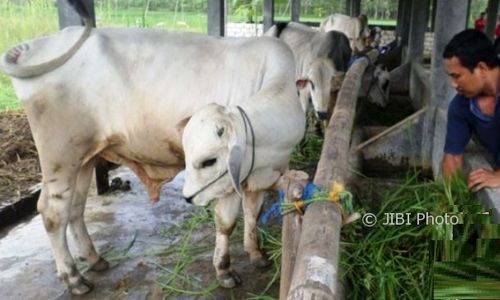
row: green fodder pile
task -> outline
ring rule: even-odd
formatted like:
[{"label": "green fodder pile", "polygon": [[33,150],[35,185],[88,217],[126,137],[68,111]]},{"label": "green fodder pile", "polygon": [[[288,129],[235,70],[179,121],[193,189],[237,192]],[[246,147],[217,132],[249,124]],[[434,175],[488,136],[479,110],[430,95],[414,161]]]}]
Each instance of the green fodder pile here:
[{"label": "green fodder pile", "polygon": [[[357,209],[362,213],[374,213],[379,221],[372,227],[365,226],[360,222],[348,225],[342,229],[341,251],[341,265],[343,281],[348,291],[347,299],[433,299],[465,298],[470,299],[493,299],[500,298],[500,288],[493,283],[500,278],[498,263],[498,226],[490,224],[491,217],[475,197],[467,188],[464,180],[457,177],[450,185],[439,181],[425,182],[420,181],[417,176],[411,176],[400,186],[385,193],[380,203],[376,204],[365,194],[365,199],[360,199],[364,206]],[[401,213],[409,216],[409,221],[399,225],[384,223],[389,213]],[[446,216],[456,216],[453,222],[438,222],[436,216]],[[417,216],[427,213],[435,219],[429,218],[417,222]],[[482,273],[486,261],[494,269]],[[480,298],[479,295],[486,295],[491,298]]]}]

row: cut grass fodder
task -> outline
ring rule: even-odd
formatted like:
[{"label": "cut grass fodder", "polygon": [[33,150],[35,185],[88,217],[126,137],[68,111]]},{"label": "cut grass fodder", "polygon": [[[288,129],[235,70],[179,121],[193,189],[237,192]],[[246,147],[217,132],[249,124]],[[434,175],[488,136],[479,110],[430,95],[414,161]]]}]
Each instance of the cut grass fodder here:
[{"label": "cut grass fodder", "polygon": [[[213,216],[213,207],[207,209],[203,208],[196,208],[190,216],[179,226],[164,232],[166,236],[179,235],[179,239],[159,255],[162,259],[161,263],[156,265],[163,273],[157,280],[158,285],[162,288],[165,293],[164,299],[174,299],[181,296],[200,297],[208,299],[217,299],[219,291],[219,285],[215,278],[215,271],[212,265],[212,255],[214,247],[215,231]],[[276,283],[279,277],[281,254],[281,243],[279,229],[270,228],[266,230],[258,228],[258,232],[261,245],[274,264],[266,273],[266,277],[270,278],[266,286],[256,294],[248,294],[244,299],[262,299],[266,297],[273,299],[268,293],[272,285]],[[240,217],[230,239],[231,248],[241,248],[243,244],[243,223]],[[233,264],[238,259],[244,259],[248,263],[246,255],[242,258],[237,257],[232,250]],[[201,268],[205,269],[203,273],[195,272]]]},{"label": "cut grass fodder", "polygon": [[[401,186],[386,193],[379,204],[368,210],[359,207],[354,209],[362,212],[375,211],[378,221],[374,227],[363,227],[360,222],[348,225],[342,229],[342,244],[341,267],[343,271],[343,280],[349,292],[348,299],[430,299],[432,295],[442,297],[448,292],[449,298],[460,298],[458,293],[451,288],[457,282],[453,276],[464,275],[470,276],[470,265],[457,265],[455,273],[445,272],[446,268],[440,264],[444,257],[448,261],[477,261],[477,257],[483,257],[492,251],[497,243],[485,242],[481,246],[472,241],[478,236],[486,237],[485,232],[491,237],[496,237],[497,226],[489,224],[489,215],[484,214],[484,209],[468,190],[463,179],[458,177],[449,184],[441,182],[421,182],[416,174],[408,177]],[[435,217],[449,214],[457,217],[458,224],[451,224],[422,222],[418,223],[416,217],[419,213]],[[389,213],[400,213],[411,216],[408,224],[397,225],[384,223]],[[477,280],[476,292],[480,293],[485,281]],[[469,293],[474,286],[470,281],[471,277],[463,277],[464,281],[470,280],[466,287]],[[359,199],[365,203],[374,199]],[[446,284],[443,278],[449,279]]]}]

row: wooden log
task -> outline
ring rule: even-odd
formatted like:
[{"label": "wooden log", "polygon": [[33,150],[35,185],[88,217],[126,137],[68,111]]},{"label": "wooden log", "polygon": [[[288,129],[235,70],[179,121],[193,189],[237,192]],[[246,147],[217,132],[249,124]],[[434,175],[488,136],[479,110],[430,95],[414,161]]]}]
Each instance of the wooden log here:
[{"label": "wooden log", "polygon": [[[339,287],[339,276],[338,267],[340,230],[342,222],[341,213],[333,203],[323,202],[310,204],[303,219],[302,228],[291,285],[287,296],[288,300],[329,299],[343,299],[343,293]],[[356,61],[347,72],[342,88],[339,93],[332,117],[325,132],[325,139],[320,159],[314,180],[315,184],[328,189],[334,181],[346,185],[349,172],[350,143],[356,108],[358,94],[363,74],[370,61],[374,61],[378,55],[378,51],[374,50],[367,54],[368,58],[362,58]]]},{"label": "wooden log", "polygon": [[[344,184],[348,174],[348,167],[350,143],[356,108],[358,94],[363,74],[369,63],[368,58],[361,58],[352,65],[347,73],[340,91],[337,100],[333,113],[325,133],[325,139],[320,159],[315,176],[314,182],[322,187],[327,188],[335,181]],[[374,61],[378,55],[378,51],[372,50],[367,55],[371,61]]]},{"label": "wooden log", "polygon": [[[291,213],[283,216],[282,235],[282,250],[283,248],[281,263],[280,288],[280,299],[285,300],[289,289],[295,263],[302,223],[301,215],[295,213]],[[304,189],[308,182],[309,178],[308,174],[302,171],[290,170],[283,175],[275,186],[275,188],[281,189],[285,194],[284,203],[290,203],[301,198]]]},{"label": "wooden log", "polygon": [[299,245],[290,290],[287,296],[288,300],[337,299],[338,294],[337,292],[339,245],[339,232],[342,220],[335,206],[330,203],[322,202],[309,206],[303,218],[302,231],[300,237]]}]

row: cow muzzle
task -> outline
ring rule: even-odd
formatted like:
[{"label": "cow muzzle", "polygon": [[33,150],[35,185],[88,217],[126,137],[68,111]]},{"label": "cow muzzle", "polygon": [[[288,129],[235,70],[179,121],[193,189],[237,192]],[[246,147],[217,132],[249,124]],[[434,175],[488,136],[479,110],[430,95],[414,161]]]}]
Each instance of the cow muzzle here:
[{"label": "cow muzzle", "polygon": [[193,197],[192,196],[190,197],[184,197],[185,201],[190,204],[192,204]]}]

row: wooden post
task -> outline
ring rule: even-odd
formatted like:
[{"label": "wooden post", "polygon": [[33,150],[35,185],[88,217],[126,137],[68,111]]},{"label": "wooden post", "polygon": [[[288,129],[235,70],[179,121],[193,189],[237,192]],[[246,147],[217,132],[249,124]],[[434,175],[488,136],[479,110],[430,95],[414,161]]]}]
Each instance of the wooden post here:
[{"label": "wooden post", "polygon": [[[339,277],[338,266],[340,231],[342,222],[341,213],[333,203],[323,202],[309,205],[303,219],[302,230],[299,243],[293,276],[287,299],[291,300],[316,299],[338,299],[342,297],[338,282]],[[338,96],[334,111],[325,133],[325,139],[314,182],[318,186],[328,189],[334,181],[345,185],[349,176],[348,162],[351,156],[350,148],[351,136],[356,108],[357,100],[363,74],[369,63],[368,58],[361,58],[353,64],[347,73]],[[378,55],[378,51],[374,50],[366,54],[371,61],[375,61]]]},{"label": "wooden post", "polygon": [[339,241],[339,236],[342,219],[334,204],[325,202],[313,204],[309,206],[304,217],[295,266],[290,289],[286,299],[293,300],[334,299],[338,299],[337,287],[338,275]]},{"label": "wooden post", "polygon": [[[344,178],[347,178],[348,172],[349,148],[357,101],[358,94],[364,72],[369,63],[367,58],[362,58],[355,62],[350,68],[347,73],[338,96],[334,111],[325,133],[325,138],[323,147],[314,182],[324,188],[330,187],[331,183],[335,181],[345,184]],[[367,55],[371,61],[375,61],[378,55],[378,51],[372,50]]]},{"label": "wooden post", "polygon": [[[283,248],[281,263],[280,290],[280,299],[285,300],[289,289],[294,268],[301,230],[302,219],[300,215],[296,213],[291,213],[283,216],[282,235],[282,250]],[[308,174],[302,171],[290,170],[283,175],[275,186],[277,188],[281,189],[285,194],[285,203],[293,203],[296,199],[300,199],[303,193],[303,191],[308,182],[309,178]]]}]

